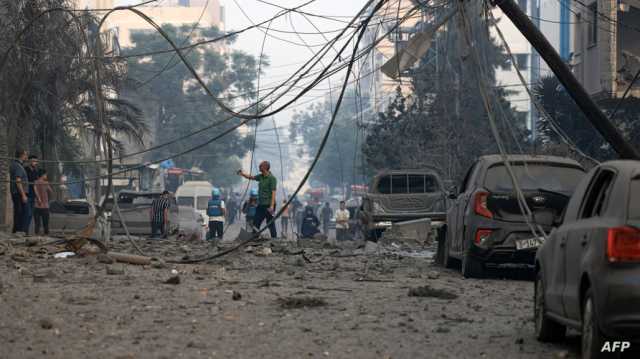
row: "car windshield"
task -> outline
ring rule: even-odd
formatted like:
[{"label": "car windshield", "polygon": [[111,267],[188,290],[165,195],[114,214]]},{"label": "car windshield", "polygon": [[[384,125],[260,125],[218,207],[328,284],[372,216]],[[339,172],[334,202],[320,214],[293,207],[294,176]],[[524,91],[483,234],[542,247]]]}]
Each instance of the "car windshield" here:
[{"label": "car windshield", "polygon": [[630,186],[629,205],[628,203],[629,209],[629,213],[628,215],[629,219],[640,220],[640,178],[636,178],[631,181]]},{"label": "car windshield", "polygon": [[180,206],[185,206],[193,208],[194,206],[194,198],[192,197],[180,197],[177,199],[179,207]]},{"label": "car windshield", "polygon": [[[526,166],[522,163],[516,163],[511,166],[517,181],[522,190],[537,190],[541,189],[564,193],[572,193],[584,174],[583,170],[575,167],[570,167],[552,163],[527,163]],[[489,191],[496,192],[508,192],[513,190],[513,186],[512,181],[504,165],[500,164],[489,168],[486,176],[484,185]]]},{"label": "car windshield", "polygon": [[405,194],[410,193],[414,194],[421,193],[430,193],[437,192],[438,188],[437,180],[432,175],[418,174],[395,174],[381,177],[378,183],[378,192],[382,194]]},{"label": "car windshield", "polygon": [[207,196],[201,196],[197,197],[197,209],[200,210],[206,210],[208,206],[209,197]]}]

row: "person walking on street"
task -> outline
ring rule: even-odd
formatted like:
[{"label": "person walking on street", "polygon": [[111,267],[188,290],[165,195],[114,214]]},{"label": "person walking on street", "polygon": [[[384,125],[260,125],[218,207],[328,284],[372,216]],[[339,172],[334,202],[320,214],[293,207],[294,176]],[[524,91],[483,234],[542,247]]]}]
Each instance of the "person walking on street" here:
[{"label": "person walking on street", "polygon": [[212,192],[212,199],[208,202],[207,213],[209,217],[209,226],[210,232],[207,239],[214,241],[221,241],[223,237],[224,229],[224,223],[226,214],[226,210],[225,201],[221,199],[221,194],[219,188],[214,188]]},{"label": "person walking on street", "polygon": [[233,225],[235,222],[235,218],[237,214],[237,203],[235,199],[233,194],[232,193],[229,197],[228,206],[228,213],[229,225]]},{"label": "person walking on street", "polygon": [[287,200],[283,200],[283,207],[281,217],[281,231],[283,238],[287,238],[290,214],[289,213],[289,207],[287,204]]},{"label": "person walking on street", "polygon": [[329,227],[330,221],[333,215],[333,212],[330,206],[329,202],[326,202],[321,211],[321,214],[323,226],[323,233],[328,239],[329,235]]},{"label": "person walking on street", "polygon": [[350,212],[346,209],[346,205],[345,201],[340,201],[340,208],[336,212],[336,237],[337,241],[343,241],[348,239],[349,224]]},{"label": "person walking on street", "polygon": [[49,235],[49,219],[50,215],[49,210],[49,195],[54,193],[48,181],[47,171],[43,170],[40,170],[38,179],[35,181],[34,188],[35,197],[34,216],[35,234],[39,236],[41,225],[45,235]]},{"label": "person walking on street", "polygon": [[15,153],[15,159],[11,162],[10,169],[10,191],[13,204],[13,224],[12,233],[22,232],[25,233],[28,228],[25,229],[28,201],[28,179],[27,174],[22,164],[27,160],[27,151],[19,149]]},{"label": "person walking on street", "polygon": [[258,204],[258,193],[256,189],[251,189],[249,199],[245,201],[242,207],[242,211],[245,215],[245,226],[246,230],[251,231],[253,230],[253,224]]},{"label": "person walking on street", "polygon": [[169,196],[169,192],[165,190],[162,193],[160,197],[153,199],[151,206],[150,212],[151,230],[151,238],[157,238],[159,232],[162,238],[167,238],[168,233],[168,221],[169,217],[168,215],[170,204]]},{"label": "person walking on street", "polygon": [[254,180],[258,182],[258,206],[256,210],[256,215],[254,219],[254,231],[257,231],[260,227],[263,221],[266,220],[269,225],[270,234],[272,239],[277,239],[277,234],[274,217],[276,206],[276,197],[277,181],[270,171],[270,163],[267,161],[262,161],[259,166],[260,174],[253,176],[246,174],[241,170],[237,171],[238,175],[250,180]]},{"label": "person walking on street", "polygon": [[28,234],[34,214],[35,202],[35,196],[34,185],[39,176],[38,157],[34,155],[30,155],[28,158],[29,162],[25,169],[29,183],[28,188],[28,204],[26,208],[26,224],[24,224],[24,231]]}]

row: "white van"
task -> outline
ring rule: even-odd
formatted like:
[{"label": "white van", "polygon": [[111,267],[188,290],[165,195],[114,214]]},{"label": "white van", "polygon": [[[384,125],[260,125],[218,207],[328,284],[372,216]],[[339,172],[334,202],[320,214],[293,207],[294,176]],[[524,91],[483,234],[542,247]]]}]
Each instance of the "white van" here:
[{"label": "white van", "polygon": [[207,181],[187,181],[177,189],[175,196],[178,204],[178,206],[185,206],[194,208],[201,214],[204,221],[204,225],[208,228],[209,219],[207,215],[207,210],[208,202],[211,198],[211,194],[213,189],[213,185]]}]

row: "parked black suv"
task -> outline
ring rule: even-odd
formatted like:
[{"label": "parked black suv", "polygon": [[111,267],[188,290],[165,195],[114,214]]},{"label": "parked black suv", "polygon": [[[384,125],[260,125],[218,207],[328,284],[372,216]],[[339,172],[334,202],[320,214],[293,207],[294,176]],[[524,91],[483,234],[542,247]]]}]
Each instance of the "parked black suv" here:
[{"label": "parked black suv", "polygon": [[[453,258],[460,260],[462,272],[465,277],[483,277],[485,264],[500,265],[511,263],[533,265],[537,248],[544,239],[532,236],[531,228],[526,222],[502,156],[498,155],[482,156],[468,171],[460,188],[460,193],[451,193],[450,197],[454,200],[447,213],[446,236],[444,241],[443,260],[445,266],[450,267]],[[573,191],[584,175],[584,171],[580,164],[573,160],[561,157],[545,156],[509,155],[507,157],[519,185],[534,216],[535,224],[548,233],[554,224],[560,217]]]}]

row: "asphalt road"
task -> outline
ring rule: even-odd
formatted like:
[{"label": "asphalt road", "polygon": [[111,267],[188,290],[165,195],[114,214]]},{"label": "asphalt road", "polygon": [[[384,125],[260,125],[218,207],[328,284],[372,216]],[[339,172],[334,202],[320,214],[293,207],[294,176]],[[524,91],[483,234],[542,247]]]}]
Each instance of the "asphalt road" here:
[{"label": "asphalt road", "polygon": [[[193,265],[173,265],[156,262],[150,266],[102,263],[94,256],[59,259],[51,257],[52,247],[0,246],[0,300],[0,358],[310,358],[314,357],[353,358],[523,358],[578,357],[578,338],[575,333],[564,343],[557,345],[541,344],[534,339],[532,317],[533,283],[516,274],[481,280],[464,280],[457,271],[436,268],[428,258],[409,258],[378,251],[366,253],[349,242],[337,248],[313,241],[301,243],[279,241],[262,244],[274,253],[261,257],[262,246],[240,251],[208,263]],[[146,254],[166,258],[192,257],[218,250],[203,242],[152,241],[140,240]],[[133,253],[133,247],[121,238],[109,244],[114,250]],[[178,270],[179,284],[166,284],[173,270]],[[310,264],[300,255],[289,254],[305,248]]]}]

